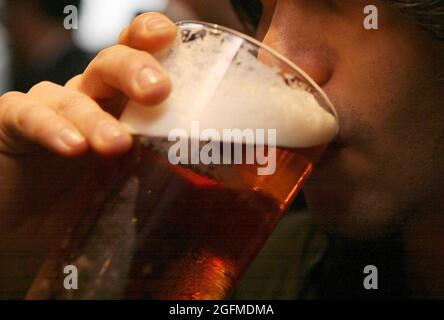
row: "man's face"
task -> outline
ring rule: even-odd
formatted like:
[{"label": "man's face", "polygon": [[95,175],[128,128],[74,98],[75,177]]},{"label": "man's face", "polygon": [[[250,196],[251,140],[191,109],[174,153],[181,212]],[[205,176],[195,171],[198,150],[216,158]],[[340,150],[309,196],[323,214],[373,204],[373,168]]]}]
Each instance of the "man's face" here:
[{"label": "man's face", "polygon": [[345,237],[372,238],[400,228],[412,216],[430,210],[438,210],[432,206],[442,203],[444,160],[444,43],[434,40],[414,23],[387,5],[387,1],[373,1],[379,10],[379,30],[366,30],[363,25],[367,1],[355,0],[263,0],[264,12],[258,34],[265,42],[285,55],[303,68],[322,87],[332,100],[339,114],[341,130],[340,135],[305,185],[304,190],[310,210],[317,222],[328,231]]}]

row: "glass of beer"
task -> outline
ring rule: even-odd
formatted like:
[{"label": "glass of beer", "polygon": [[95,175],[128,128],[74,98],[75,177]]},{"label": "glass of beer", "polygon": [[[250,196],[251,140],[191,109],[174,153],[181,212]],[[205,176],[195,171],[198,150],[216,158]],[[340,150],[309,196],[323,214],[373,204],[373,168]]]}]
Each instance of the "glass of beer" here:
[{"label": "glass of beer", "polygon": [[[106,177],[91,201],[86,201],[80,220],[63,241],[50,253],[27,295],[31,299],[228,299],[237,283],[289,206],[328,144],[338,134],[338,119],[333,105],[318,85],[288,59],[250,37],[217,25],[189,21],[178,23],[178,37],[170,50],[159,55],[159,59],[172,78],[173,88],[171,96],[164,102],[154,107],[141,106],[134,102],[129,103],[121,118],[134,135],[134,145],[131,152],[106,168]],[[68,278],[66,270],[75,270],[74,277]]]}]

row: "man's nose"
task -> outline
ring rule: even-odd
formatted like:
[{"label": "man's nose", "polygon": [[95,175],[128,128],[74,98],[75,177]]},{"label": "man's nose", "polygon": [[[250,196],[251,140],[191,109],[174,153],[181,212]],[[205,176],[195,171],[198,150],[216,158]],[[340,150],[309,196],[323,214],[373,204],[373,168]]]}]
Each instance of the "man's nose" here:
[{"label": "man's nose", "polygon": [[325,51],[321,49],[321,46],[311,41],[304,36],[300,36],[296,33],[289,32],[288,30],[282,30],[282,27],[277,27],[272,24],[264,37],[263,42],[289,59],[304,71],[321,87],[326,85],[332,76],[333,70],[332,64]]}]

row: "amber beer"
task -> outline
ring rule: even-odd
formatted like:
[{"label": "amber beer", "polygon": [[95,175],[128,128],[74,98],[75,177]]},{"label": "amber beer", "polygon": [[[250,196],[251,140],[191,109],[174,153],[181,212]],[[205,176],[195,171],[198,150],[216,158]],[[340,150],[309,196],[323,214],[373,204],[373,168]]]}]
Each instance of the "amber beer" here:
[{"label": "amber beer", "polygon": [[[271,176],[259,176],[256,171],[258,165],[233,164],[221,165],[171,165],[168,159],[168,150],[171,144],[167,139],[136,136],[133,150],[107,173],[108,177],[97,196],[90,204],[84,218],[48,262],[28,294],[28,298],[61,299],[91,299],[118,298],[141,299],[220,299],[228,297],[243,273],[287,208],[322,151],[322,147],[299,149],[276,148],[267,152],[276,152],[276,172]],[[65,274],[60,271],[69,265],[77,266],[78,274],[78,290],[66,290],[64,283]]]},{"label": "amber beer", "polygon": [[[253,39],[228,29],[204,23],[184,22],[178,24],[179,35],[171,50],[161,62],[173,81],[173,92],[166,101],[155,107],[146,107],[130,101],[120,120],[134,133],[135,143],[131,152],[105,170],[105,179],[92,199],[79,199],[82,219],[49,255],[28,294],[27,298],[52,299],[120,299],[221,299],[229,297],[244,272],[284,213],[326,146],[338,132],[337,118],[333,106],[319,87],[291,62]],[[209,142],[203,131],[196,135],[193,125],[196,121],[202,130],[212,130],[212,141],[246,152],[253,146],[275,155],[275,171],[268,175],[258,174],[262,162],[232,161],[206,164],[202,162],[174,163],[168,155],[175,141],[170,139],[172,132],[180,132],[191,145],[197,145],[197,153]],[[275,130],[275,141],[228,140],[223,133],[226,129],[247,130]],[[234,151],[228,156],[222,151],[223,160],[236,156]]]}]

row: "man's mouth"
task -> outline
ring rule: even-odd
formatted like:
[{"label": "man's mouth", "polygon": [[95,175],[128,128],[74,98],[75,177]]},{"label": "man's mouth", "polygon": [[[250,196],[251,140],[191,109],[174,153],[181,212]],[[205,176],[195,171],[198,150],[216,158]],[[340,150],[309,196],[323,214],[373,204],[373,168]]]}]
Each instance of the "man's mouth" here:
[{"label": "man's mouth", "polygon": [[328,145],[321,158],[317,165],[317,167],[325,165],[338,156],[339,153],[344,146],[341,139],[339,139],[341,138],[335,139]]},{"label": "man's mouth", "polygon": [[341,135],[341,132],[339,132],[332,141],[331,144],[332,145],[338,147],[343,147],[344,145],[344,141]]}]

